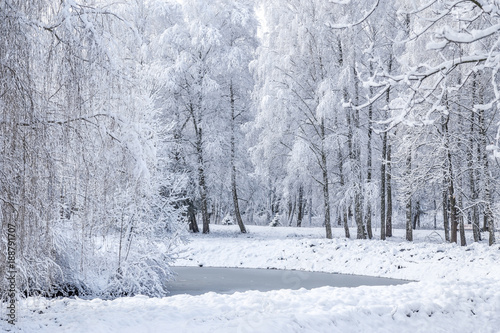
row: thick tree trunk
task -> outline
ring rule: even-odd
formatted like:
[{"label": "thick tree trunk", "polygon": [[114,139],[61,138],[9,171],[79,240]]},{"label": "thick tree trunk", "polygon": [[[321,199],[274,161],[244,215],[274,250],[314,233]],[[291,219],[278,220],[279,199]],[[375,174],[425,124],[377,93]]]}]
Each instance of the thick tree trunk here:
[{"label": "thick tree trunk", "polygon": [[189,224],[189,230],[193,232],[194,233],[198,233],[199,231],[198,225],[196,219],[196,213],[192,201],[188,199],[187,203],[188,207],[187,208],[187,212]]},{"label": "thick tree trunk", "polygon": [[235,128],[236,124],[235,103],[233,87],[231,82],[230,87],[230,93],[231,115],[231,181],[233,204],[235,217],[241,232],[242,233],[246,233],[246,229],[241,217],[239,206],[237,191],[236,170],[236,157]]}]

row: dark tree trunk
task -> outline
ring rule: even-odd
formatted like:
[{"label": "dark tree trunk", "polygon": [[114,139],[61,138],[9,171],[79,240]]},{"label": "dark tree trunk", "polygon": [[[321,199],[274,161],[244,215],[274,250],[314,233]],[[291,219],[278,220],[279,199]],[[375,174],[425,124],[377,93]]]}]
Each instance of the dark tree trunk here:
[{"label": "dark tree trunk", "polygon": [[479,113],[479,121],[480,131],[482,159],[483,179],[485,208],[484,215],[485,221],[485,225],[487,228],[489,236],[489,246],[495,244],[494,218],[492,209],[491,204],[491,199],[489,170],[488,155],[486,148],[487,144],[487,134],[485,121],[484,116],[484,110],[480,108]]},{"label": "dark tree trunk", "polygon": [[304,214],[304,207],[303,190],[303,186],[301,185],[299,186],[298,195],[298,208],[297,223],[297,227],[301,227]]},{"label": "dark tree trunk", "polygon": [[188,200],[187,203],[188,204],[187,211],[188,218],[189,224],[189,230],[193,232],[194,233],[198,233],[199,231],[198,225],[196,219],[196,214],[194,206],[191,200]]},{"label": "dark tree trunk", "polygon": [[450,242],[449,220],[449,216],[448,211],[449,211],[448,198],[448,192],[446,184],[446,175],[445,173],[443,181],[442,200],[443,221],[443,224],[445,236],[445,241]]},{"label": "dark tree trunk", "polygon": [[[372,138],[373,130],[372,126],[373,118],[373,107],[371,104],[368,109],[368,131],[367,154],[367,176],[366,181],[368,186],[372,185],[371,184],[372,178]],[[372,217],[371,198],[368,198],[366,203],[367,207],[366,216],[365,216],[368,238],[371,239],[373,238],[372,225]],[[370,94],[373,95],[373,90],[374,89],[370,88]],[[372,72],[372,65],[370,61],[370,72]]]},{"label": "dark tree trunk", "polygon": [[[459,218],[459,224],[460,242],[461,246],[465,246],[467,245],[466,240],[465,233],[464,218],[463,213],[460,213]],[[459,201],[459,207],[463,208],[462,202],[462,198],[460,198]]]},{"label": "dark tree trunk", "polygon": [[392,237],[392,212],[393,208],[392,201],[392,179],[391,172],[392,174],[391,153],[391,145],[389,140],[387,146],[386,172],[386,192],[387,196],[386,227],[386,237]]},{"label": "dark tree trunk", "polygon": [[[385,164],[385,175],[380,178],[385,177],[386,197],[386,201],[385,214],[386,218],[385,223],[385,237],[392,237],[392,178],[391,174],[392,170],[391,159],[391,145],[389,133],[384,137],[384,143],[383,143],[386,147],[386,154],[383,156]],[[391,54],[389,58],[388,69],[389,74],[392,70],[392,65],[393,59]],[[390,89],[388,89],[386,95],[386,105],[389,105],[390,101]],[[389,116],[386,110],[386,118]]]},{"label": "dark tree trunk", "polygon": [[233,87],[231,82],[230,87],[230,92],[231,114],[231,182],[233,203],[235,216],[237,222],[240,229],[241,233],[246,233],[246,229],[241,217],[239,206],[237,191],[236,170],[236,155],[235,130],[236,122],[235,103]]},{"label": "dark tree trunk", "polygon": [[386,164],[387,142],[387,132],[384,132],[382,140],[382,153],[381,170],[380,187],[381,185],[380,194],[380,199],[381,203],[380,210],[380,222],[381,226],[380,230],[381,234],[380,233],[381,240],[386,240]]}]

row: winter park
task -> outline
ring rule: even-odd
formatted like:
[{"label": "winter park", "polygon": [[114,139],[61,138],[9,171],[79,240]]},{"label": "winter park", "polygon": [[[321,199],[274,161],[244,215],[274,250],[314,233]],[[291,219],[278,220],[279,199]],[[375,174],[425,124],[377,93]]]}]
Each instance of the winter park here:
[{"label": "winter park", "polygon": [[500,332],[500,0],[146,0],[118,1],[98,0],[0,0],[0,330],[4,332],[239,332],[275,333],[330,332]]}]

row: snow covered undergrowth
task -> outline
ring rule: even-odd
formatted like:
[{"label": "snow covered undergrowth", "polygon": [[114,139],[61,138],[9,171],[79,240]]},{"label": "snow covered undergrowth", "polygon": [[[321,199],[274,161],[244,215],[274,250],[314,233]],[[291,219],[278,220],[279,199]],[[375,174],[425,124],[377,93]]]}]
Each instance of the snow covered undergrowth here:
[{"label": "snow covered undergrowth", "polygon": [[[185,245],[183,258],[177,261],[176,265],[193,265],[239,267],[281,268],[359,274],[400,278],[419,281],[400,286],[343,288],[324,287],[311,290],[280,290],[268,292],[251,291],[229,295],[210,293],[198,296],[180,295],[158,299],[139,296],[108,301],[100,300],[30,298],[19,304],[18,321],[14,331],[32,332],[298,332],[500,332],[500,251],[498,245],[474,244],[464,248],[455,245],[427,243],[423,241],[432,231],[420,231],[415,234],[416,243],[404,242],[398,233],[389,241],[369,241],[347,240],[340,237],[341,230],[336,230],[338,238],[331,240],[323,239],[323,229],[249,227],[249,235],[239,235],[233,226],[212,226],[212,235],[191,235],[192,242]],[[287,279],[301,279],[300,270],[294,276],[286,275]],[[0,330],[9,328],[9,324],[1,323]]]}]

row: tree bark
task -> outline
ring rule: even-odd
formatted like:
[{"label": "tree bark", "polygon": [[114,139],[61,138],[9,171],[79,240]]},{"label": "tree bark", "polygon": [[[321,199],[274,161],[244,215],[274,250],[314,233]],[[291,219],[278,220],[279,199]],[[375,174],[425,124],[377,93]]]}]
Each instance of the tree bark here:
[{"label": "tree bark", "polygon": [[387,198],[386,203],[387,201],[386,222],[386,237],[392,237],[392,212],[393,208],[392,201],[392,175],[391,152],[391,144],[388,138],[387,147],[386,172],[386,192]]},{"label": "tree bark", "polygon": [[[371,104],[368,109],[368,132],[367,155],[367,177],[366,181],[368,186],[372,185],[371,184],[372,178],[372,136],[373,130],[372,126],[373,116],[373,110]],[[371,197],[366,201],[367,209],[365,218],[366,222],[366,226],[369,240],[373,238],[372,225]],[[372,88],[370,88],[370,92],[372,95]]]},{"label": "tree bark", "polygon": [[[406,240],[409,241],[413,241],[412,217],[412,201],[411,197],[412,195],[411,190],[410,186],[406,194],[406,203],[405,207],[406,215]],[[411,150],[410,150],[407,157],[406,162],[406,171],[405,171],[407,175],[410,175],[411,171],[411,162],[412,158],[411,154]]]},{"label": "tree bark", "polygon": [[[459,224],[460,242],[461,246],[465,246],[467,245],[466,241],[465,232],[464,220],[463,213],[460,213],[459,220]],[[459,203],[459,207],[463,207],[462,203],[462,199],[460,196]]]},{"label": "tree bark", "polygon": [[484,216],[485,222],[488,232],[488,240],[490,246],[495,244],[494,218],[493,213],[491,206],[491,198],[489,170],[489,166],[487,152],[486,148],[487,144],[487,131],[484,116],[484,109],[479,109],[479,115],[480,137],[482,166],[483,172],[482,176],[484,180],[483,184],[484,188],[484,195],[485,207]]},{"label": "tree bark", "polygon": [[231,115],[231,180],[232,194],[234,210],[235,217],[239,227],[241,233],[246,233],[246,229],[241,217],[239,206],[237,191],[236,170],[236,157],[235,128],[236,124],[235,103],[233,87],[232,82],[230,85],[230,93]]},{"label": "tree bark", "polygon": [[445,147],[447,162],[447,178],[448,192],[450,207],[451,234],[450,241],[456,243],[457,243],[458,219],[458,214],[454,183],[453,164],[450,145],[448,125],[450,117],[448,112],[445,120],[443,124],[443,133],[445,136]]},{"label": "tree bark", "polygon": [[380,234],[381,240],[386,240],[386,161],[387,139],[387,132],[384,132],[382,140],[382,149],[381,172],[381,181],[380,198],[381,202],[380,209],[380,218],[381,230],[380,228],[381,236]]},{"label": "tree bark", "polygon": [[203,227],[203,233],[209,233],[209,219],[208,208],[207,189],[205,177],[204,161],[203,152],[203,136],[202,129],[199,125],[199,121],[198,119],[193,105],[190,105],[190,112],[193,123],[194,128],[196,135],[196,140],[195,145],[197,158],[198,170],[198,180],[200,196]]},{"label": "tree bark", "polygon": [[446,184],[446,173],[447,172],[443,171],[444,176],[443,179],[442,201],[443,221],[444,232],[445,236],[445,241],[450,242],[449,220],[448,209],[448,190]]},{"label": "tree bark", "polygon": [[328,174],[326,153],[324,145],[325,137],[325,132],[324,117],[321,120],[320,132],[321,130],[321,156],[323,183],[324,208],[324,221],[326,232],[326,238],[332,239],[332,232],[330,220],[330,214],[329,191],[329,181]]},{"label": "tree bark", "polygon": [[297,227],[301,227],[304,213],[304,208],[303,189],[303,185],[301,185],[299,186],[298,195],[298,208],[297,223]]}]

